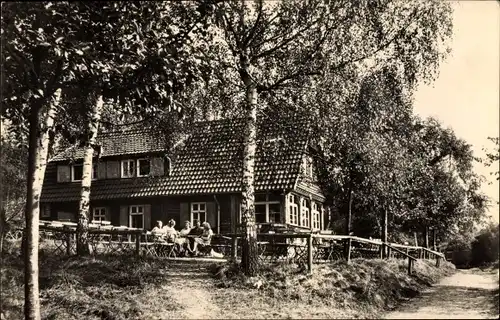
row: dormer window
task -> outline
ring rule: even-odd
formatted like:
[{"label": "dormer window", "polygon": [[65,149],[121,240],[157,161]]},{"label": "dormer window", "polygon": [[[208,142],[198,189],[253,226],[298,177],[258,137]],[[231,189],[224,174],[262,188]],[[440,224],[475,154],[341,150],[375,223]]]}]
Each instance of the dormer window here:
[{"label": "dormer window", "polygon": [[[75,164],[71,166],[71,177],[73,182],[81,181],[83,176],[83,164]],[[91,173],[91,179],[94,180],[98,178],[98,167],[97,163],[93,163],[93,169]]]},{"label": "dormer window", "polygon": [[137,175],[138,177],[142,177],[149,176],[151,171],[151,164],[149,159],[138,159],[137,162]]},{"label": "dormer window", "polygon": [[121,163],[121,177],[124,178],[130,178],[135,176],[135,172],[136,168],[135,164],[135,160],[123,160]]}]

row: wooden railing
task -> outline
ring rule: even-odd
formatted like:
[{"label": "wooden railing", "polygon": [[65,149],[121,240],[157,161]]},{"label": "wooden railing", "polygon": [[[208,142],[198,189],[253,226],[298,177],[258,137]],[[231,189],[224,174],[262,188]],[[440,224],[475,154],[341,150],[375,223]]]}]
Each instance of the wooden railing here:
[{"label": "wooden railing", "polygon": [[[330,235],[318,233],[285,233],[281,234],[271,233],[262,233],[258,235],[258,240],[257,245],[268,248],[266,256],[266,249],[260,249],[260,256],[264,261],[273,262],[279,260],[279,257],[293,261],[307,264],[308,270],[312,271],[314,264],[328,262],[341,259],[349,261],[354,258],[391,258],[408,259],[408,273],[412,274],[414,263],[417,259],[427,259],[431,258],[436,260],[436,266],[439,267],[441,259],[445,259],[443,254],[426,248],[414,246],[410,246],[393,243],[385,243],[380,241],[353,236],[339,235]],[[238,239],[242,238],[243,234],[229,234],[231,241],[231,259],[236,259],[238,255]],[[302,240],[299,244],[293,242],[298,239]]]},{"label": "wooden railing", "polygon": [[[356,258],[392,258],[408,260],[408,273],[412,274],[416,259],[432,259],[436,261],[436,266],[439,267],[442,259],[445,259],[444,254],[423,247],[381,242],[376,240],[344,235],[334,235],[321,232],[301,232],[275,233],[258,233],[258,240],[259,258],[266,263],[285,261],[307,264],[308,270],[312,271],[314,264],[327,263],[342,259],[348,262]],[[139,229],[124,227],[116,227],[104,224],[91,224],[89,231],[89,243],[94,254],[153,254],[152,248],[159,245],[153,241],[151,232]],[[59,223],[42,221],[40,225],[40,235],[51,244],[50,249],[60,254],[69,255],[76,254],[76,224],[71,222]],[[223,254],[225,258],[236,259],[241,256],[241,239],[244,234],[238,233],[214,237],[212,247],[215,251]],[[167,252],[173,252],[170,248]]]}]

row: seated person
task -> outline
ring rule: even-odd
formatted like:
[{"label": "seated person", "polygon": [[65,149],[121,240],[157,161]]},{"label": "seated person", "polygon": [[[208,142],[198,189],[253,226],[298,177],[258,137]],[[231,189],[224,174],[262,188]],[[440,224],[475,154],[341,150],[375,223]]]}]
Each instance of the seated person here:
[{"label": "seated person", "polygon": [[181,255],[185,255],[189,252],[191,251],[189,245],[189,239],[187,236],[190,234],[191,230],[191,225],[190,221],[185,221],[185,225],[183,229],[182,229],[178,232],[178,236],[175,240],[175,242],[178,246],[178,250]]},{"label": "seated person", "polygon": [[179,233],[181,237],[186,237],[189,233],[190,235],[191,229],[191,225],[190,221],[185,221],[185,225],[183,229],[181,229]]},{"label": "seated person", "polygon": [[156,225],[151,231],[153,235],[153,238],[159,240],[163,240],[163,239],[165,235],[164,228],[163,224],[161,220],[157,220],[159,221],[156,221]]},{"label": "seated person", "polygon": [[188,250],[190,253],[194,252],[190,249],[194,246],[194,239],[197,237],[201,236],[202,232],[203,234],[203,229],[201,226],[200,221],[195,219],[193,222],[194,225],[190,230],[188,234],[189,237],[188,238],[189,245],[188,246]]},{"label": "seated person", "polygon": [[194,240],[193,247],[191,251],[195,254],[197,255],[198,253],[198,247],[202,248],[209,247],[211,242],[211,239],[213,235],[213,231],[212,231],[209,223],[208,222],[204,222],[202,226],[203,226],[203,231],[200,237],[198,237],[194,238]]},{"label": "seated person", "polygon": [[199,236],[203,233],[204,229],[201,226],[201,224],[199,220],[194,220],[194,227],[192,227],[189,233],[189,235]]},{"label": "seated person", "polygon": [[175,220],[171,219],[166,226],[162,229],[165,234],[165,237],[168,242],[175,242],[175,241],[178,236],[178,231],[174,229],[176,222],[175,224]]},{"label": "seated person", "polygon": [[164,231],[162,231],[163,225],[163,224],[161,220],[157,220],[159,221],[156,221],[156,225],[152,230],[153,233],[160,233]]}]

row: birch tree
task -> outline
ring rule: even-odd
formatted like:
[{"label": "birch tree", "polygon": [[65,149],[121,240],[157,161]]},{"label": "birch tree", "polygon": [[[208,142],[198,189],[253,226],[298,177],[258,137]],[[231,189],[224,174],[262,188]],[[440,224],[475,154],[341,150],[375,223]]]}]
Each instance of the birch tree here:
[{"label": "birch tree", "polygon": [[[154,21],[160,21],[166,10],[174,16],[181,16],[189,8],[184,5],[171,5],[177,9],[154,8],[163,4],[158,2],[143,4],[139,3],[105,2],[78,3],[74,2],[52,2],[23,3],[2,3],[2,116],[9,120],[15,128],[29,136],[28,181],[26,210],[25,273],[25,318],[30,319],[40,319],[40,312],[38,294],[38,240],[39,198],[46,165],[47,142],[57,106],[61,95],[66,97],[76,88],[92,88],[93,73],[109,74],[106,87],[100,82],[97,87],[105,99],[110,97],[124,102],[119,104],[124,113],[154,113],[164,105],[159,103],[149,103],[147,99],[161,101],[190,81],[197,70],[186,69],[177,77],[168,78],[175,68],[163,68],[171,62],[170,56],[182,56],[186,62],[198,59],[188,50],[177,50],[180,46],[170,48],[156,47],[156,41],[161,37],[160,45],[171,39],[182,42],[174,25],[159,36],[152,25]],[[140,83],[138,94],[127,100],[120,93],[132,91],[135,87],[132,82],[116,78],[116,72],[110,72],[109,65],[88,58],[99,52],[107,52],[109,58],[121,67],[119,74],[127,74],[122,79],[141,79],[146,75],[157,75],[154,82]],[[192,15],[197,27],[204,24],[196,19],[203,17],[208,6],[203,3],[193,9],[197,14]],[[120,27],[119,41],[110,41],[104,38],[115,35],[108,32]],[[131,35],[145,33],[148,46],[142,41],[136,41]],[[57,124],[58,132],[67,132],[66,123],[62,120]],[[100,13],[100,23],[93,23],[94,13]],[[144,97],[143,92],[156,93]],[[186,68],[185,64],[179,64],[179,68]],[[184,32],[181,36],[186,37],[189,33]],[[155,55],[145,55],[154,51]]]},{"label": "birch tree", "polygon": [[[242,266],[247,274],[254,274],[258,268],[254,208],[254,185],[255,131],[257,114],[261,111],[259,100],[263,93],[296,95],[295,91],[305,92],[307,88],[321,82],[324,75],[342,74],[348,68],[368,68],[374,65],[394,64],[398,66],[409,86],[415,86],[419,79],[432,79],[441,60],[446,55],[441,46],[451,34],[450,5],[439,1],[417,2],[385,1],[262,1],[234,1],[217,2],[218,27],[223,40],[220,45],[224,47],[232,62],[226,72],[232,72],[239,81],[246,101],[245,116],[248,120],[244,140],[242,195],[241,208],[245,233],[243,244]],[[327,121],[326,117],[318,122]]]},{"label": "birch tree", "polygon": [[[50,3],[2,3],[2,116],[9,120],[14,128],[28,136],[29,152],[28,159],[27,192],[25,216],[26,222],[26,231],[23,243],[25,262],[25,318],[30,319],[40,319],[40,312],[38,277],[38,243],[39,199],[46,166],[49,136],[60,100],[62,85],[65,74],[64,57],[60,55],[59,38],[64,31],[61,16],[54,16]],[[75,52],[67,52],[68,57]]]},{"label": "birch tree", "polygon": [[[77,254],[89,254],[87,235],[88,231],[91,180],[95,143],[98,131],[101,111],[105,99],[110,107],[109,112],[119,118],[135,113],[140,118],[153,118],[173,111],[175,95],[199,77],[202,61],[199,56],[200,45],[192,42],[192,38],[206,28],[211,6],[203,2],[190,1],[181,3],[155,2],[140,3],[134,2],[109,2],[104,5],[100,2],[73,3],[71,8],[79,13],[68,19],[68,23],[79,24],[79,28],[71,39],[72,45],[86,49],[79,51],[79,57],[70,61],[76,68],[75,79],[66,90],[66,98],[71,102],[81,102],[81,104],[69,105],[70,115],[76,114],[87,123],[87,128],[72,128],[85,133],[79,139],[85,150],[83,167],[82,186],[78,217],[77,240]],[[70,117],[65,120],[71,123],[76,121]],[[64,134],[71,136],[67,129]]]}]

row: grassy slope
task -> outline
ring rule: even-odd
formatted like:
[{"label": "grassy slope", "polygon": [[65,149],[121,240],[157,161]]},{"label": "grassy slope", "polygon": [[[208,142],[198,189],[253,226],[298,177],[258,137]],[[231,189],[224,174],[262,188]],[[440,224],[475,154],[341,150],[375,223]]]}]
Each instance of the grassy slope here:
[{"label": "grassy slope", "polygon": [[[406,276],[406,264],[395,260],[354,260],[349,265],[340,261],[330,266],[316,266],[312,277],[291,266],[279,266],[267,269],[259,278],[245,279],[238,277],[231,279],[213,279],[207,272],[208,264],[180,264],[161,260],[106,257],[105,258],[61,259],[44,258],[41,265],[40,280],[42,308],[42,318],[49,319],[158,319],[204,316],[215,318],[316,318],[373,317],[384,308],[391,308],[400,300],[413,296],[421,289],[426,287],[440,277],[453,271],[449,264],[438,270],[425,262],[417,262],[415,276]],[[1,271],[2,285],[2,319],[18,319],[22,317],[23,298],[22,275],[22,261],[14,255],[5,254]],[[196,291],[195,299],[190,299]]]},{"label": "grassy slope", "polygon": [[[249,279],[238,276],[227,278],[223,277],[219,281],[219,286],[227,289],[216,293],[216,301],[220,304],[235,306],[226,315],[231,318],[240,317],[248,318],[252,317],[263,318],[275,317],[284,318],[342,318],[349,317],[376,318],[380,311],[393,308],[401,301],[417,295],[419,291],[429,286],[443,276],[454,273],[454,266],[446,262],[440,269],[436,269],[431,262],[418,261],[415,267],[415,273],[411,276],[406,275],[406,265],[404,261],[392,260],[373,260],[355,259],[349,264],[339,261],[331,265],[316,266],[313,275],[307,275],[290,266],[281,266],[270,268],[261,276]],[[274,310],[267,312],[258,312],[249,314],[247,310]]]}]

